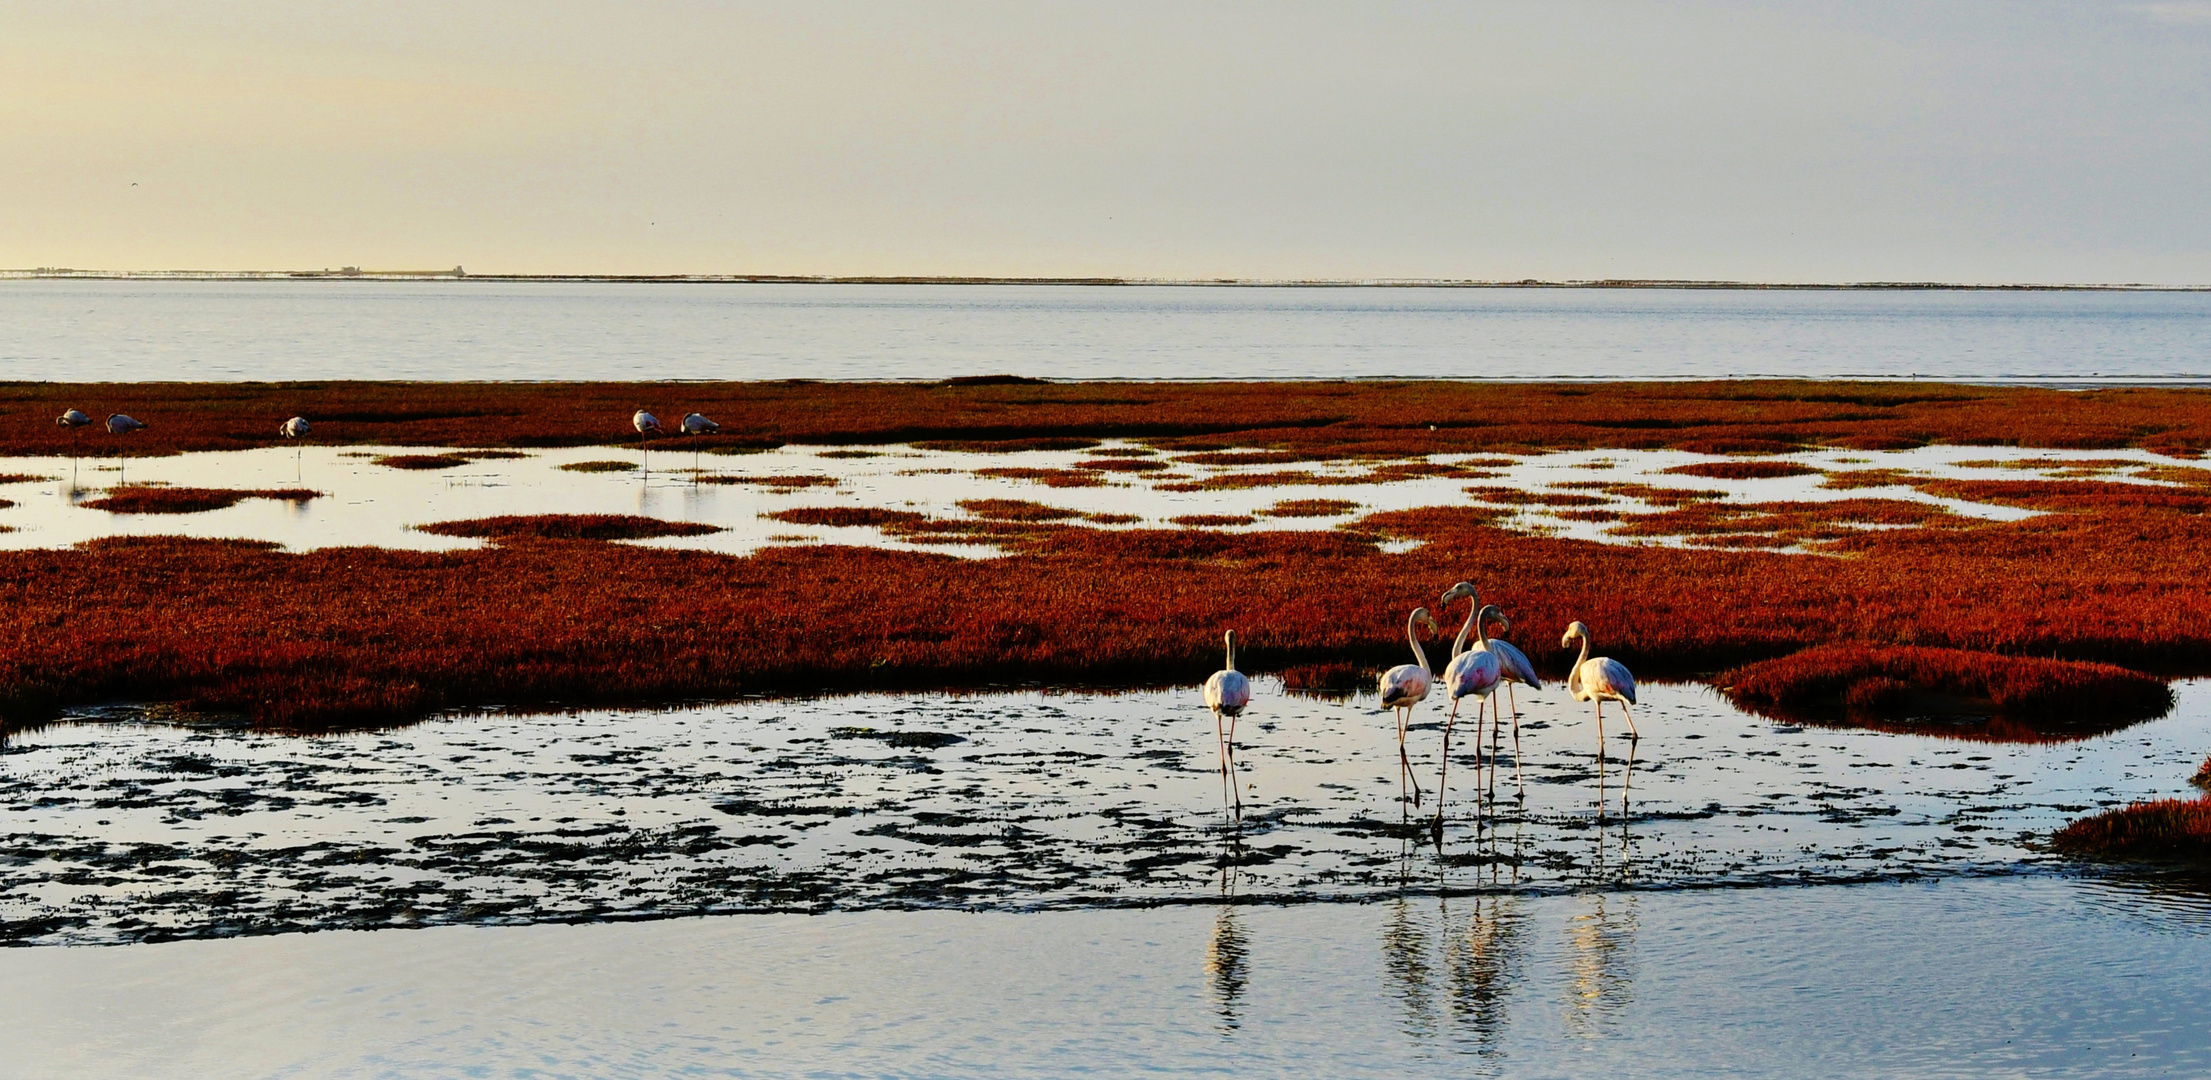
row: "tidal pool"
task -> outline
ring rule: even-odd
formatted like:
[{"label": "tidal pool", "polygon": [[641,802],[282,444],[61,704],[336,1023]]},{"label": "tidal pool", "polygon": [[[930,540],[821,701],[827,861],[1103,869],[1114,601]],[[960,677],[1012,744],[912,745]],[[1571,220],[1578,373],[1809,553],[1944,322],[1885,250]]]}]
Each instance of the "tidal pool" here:
[{"label": "tidal pool", "polygon": [[[867,527],[792,525],[765,516],[792,508],[872,508],[966,519],[963,500],[1025,500],[1087,514],[1117,515],[1118,527],[1170,527],[1177,516],[1249,519],[1249,523],[1207,526],[1227,532],[1328,529],[1363,513],[1481,503],[1470,487],[1580,497],[1631,519],[1663,508],[1640,498],[1596,492],[1590,483],[1717,491],[1720,503],[1881,499],[1916,503],[1983,520],[2020,520],[2035,511],[1933,496],[1902,483],[1846,489],[1822,486],[1827,472],[1889,470],[1913,479],[2019,479],[2078,476],[2188,490],[2132,471],[2173,464],[2146,451],[2022,451],[1942,445],[1887,452],[1824,450],[1767,458],[1818,470],[1808,475],[1755,479],[1715,479],[1664,472],[1679,465],[1735,460],[1678,451],[1571,451],[1530,456],[1436,455],[1423,463],[1469,470],[1458,478],[1404,474],[1377,480],[1374,461],[1195,467],[1158,454],[1165,469],[1148,473],[1093,471],[1096,486],[1063,488],[981,472],[1010,466],[1065,473],[1103,453],[1151,454],[1139,445],[1109,442],[1093,450],[1005,453],[801,447],[737,456],[692,453],[672,439],[651,452],[603,447],[538,450],[428,471],[376,465],[379,455],[425,453],[424,448],[299,446],[140,458],[0,458],[0,474],[36,478],[0,485],[0,548],[53,548],[118,534],[273,540],[293,550],[359,545],[437,550],[479,547],[483,542],[424,533],[413,527],[440,521],[520,514],[629,514],[716,526],[718,533],[640,541],[645,546],[707,550],[742,555],[773,545],[831,543],[984,556],[999,554],[995,545],[922,545]],[[323,494],[302,502],[248,499],[227,508],[188,514],[114,513],[81,505],[125,484],[260,490],[302,486]],[[1608,543],[1683,544],[1684,538],[1619,536],[1613,522],[1576,519],[1540,505],[1494,506],[1505,528]],[[1269,514],[1279,501],[1338,499],[1357,507],[1343,515],[1308,517]],[[1263,486],[1186,491],[1177,486],[1256,475],[1275,478]],[[568,467],[595,463],[629,467],[583,472]]]}]

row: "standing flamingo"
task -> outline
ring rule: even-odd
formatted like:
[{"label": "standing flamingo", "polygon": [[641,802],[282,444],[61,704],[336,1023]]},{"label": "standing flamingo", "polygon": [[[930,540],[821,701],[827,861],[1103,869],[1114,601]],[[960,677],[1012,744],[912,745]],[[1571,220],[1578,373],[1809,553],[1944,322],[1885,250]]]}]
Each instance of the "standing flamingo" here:
[{"label": "standing flamingo", "polygon": [[[112,434],[123,435],[143,429],[147,425],[127,415],[118,413],[109,415],[105,423],[106,429]],[[127,475],[124,470],[123,457],[119,449],[118,458],[118,476],[119,482],[127,480]]]},{"label": "standing flamingo", "polygon": [[1426,698],[1433,680],[1426,656],[1418,639],[1417,628],[1424,626],[1433,634],[1439,629],[1436,621],[1425,607],[1418,607],[1409,615],[1406,632],[1416,660],[1416,664],[1398,665],[1383,673],[1378,684],[1382,704],[1397,712],[1397,734],[1400,746],[1401,778],[1401,798],[1405,784],[1410,784],[1413,805],[1420,806],[1420,791],[1412,772],[1406,748],[1407,729],[1412,708]]},{"label": "standing flamingo", "polygon": [[1568,679],[1567,690],[1576,700],[1595,702],[1597,717],[1600,767],[1603,755],[1602,704],[1607,699],[1618,701],[1631,727],[1631,740],[1640,740],[1628,707],[1636,702],[1636,690],[1633,676],[1625,666],[1608,657],[1590,658],[1588,628],[1578,620],[1569,625],[1562,637],[1561,646],[1568,647],[1578,638],[1581,643],[1581,651]]},{"label": "standing flamingo", "polygon": [[[308,434],[311,429],[310,421],[300,416],[295,416],[284,422],[280,427],[280,434],[291,440],[299,440]],[[295,445],[296,480],[303,478],[303,449]]]},{"label": "standing flamingo", "polygon": [[[1205,703],[1216,717],[1217,739],[1224,783],[1232,792],[1237,809],[1240,815],[1240,791],[1235,791],[1232,766],[1233,756],[1233,735],[1235,720],[1248,704],[1250,697],[1249,679],[1235,668],[1235,630],[1225,632],[1226,660],[1224,669],[1213,673],[1204,683],[1202,692]],[[1223,717],[1227,720],[1224,730]]]},{"label": "standing flamingo", "polygon": [[[1497,656],[1486,649],[1486,642],[1479,637],[1471,647],[1466,643],[1470,632],[1480,635],[1484,617],[1498,609],[1491,605],[1470,613],[1453,645],[1453,656],[1444,673],[1444,682],[1452,700],[1444,730],[1442,767],[1439,773],[1438,806],[1434,830],[1440,839],[1446,795],[1450,741],[1460,701],[1465,695],[1479,698],[1476,726],[1478,768],[1480,759],[1481,717],[1501,679],[1502,666]],[[1465,586],[1471,595],[1473,587]]]},{"label": "standing flamingo", "polygon": [[1508,697],[1508,710],[1511,714],[1514,739],[1517,784],[1521,776],[1517,702],[1512,687],[1514,683],[1528,685],[1533,691],[1543,688],[1527,656],[1509,642],[1488,635],[1488,625],[1493,622],[1502,625],[1504,634],[1511,632],[1511,622],[1495,605],[1482,606],[1474,586],[1462,581],[1445,593],[1438,605],[1447,607],[1454,599],[1462,597],[1472,598],[1474,608],[1497,612],[1494,617],[1485,616],[1480,631],[1482,646],[1497,656],[1502,668],[1502,677]]},{"label": "standing flamingo", "polygon": [[[684,435],[703,434],[711,434],[719,431],[721,425],[699,413],[693,412],[685,416],[679,426],[679,431]],[[698,480],[699,468],[698,449],[694,446],[694,485]]]},{"label": "standing flamingo", "polygon": [[649,478],[649,442],[644,441],[652,434],[665,434],[657,418],[641,407],[633,415],[632,420],[633,426],[640,435],[643,443],[644,470]]},{"label": "standing flamingo", "polygon": [[91,417],[79,410],[73,408],[64,412],[56,421],[57,426],[70,430],[72,442],[72,479],[74,483],[78,444],[77,439],[78,430],[93,423]]}]

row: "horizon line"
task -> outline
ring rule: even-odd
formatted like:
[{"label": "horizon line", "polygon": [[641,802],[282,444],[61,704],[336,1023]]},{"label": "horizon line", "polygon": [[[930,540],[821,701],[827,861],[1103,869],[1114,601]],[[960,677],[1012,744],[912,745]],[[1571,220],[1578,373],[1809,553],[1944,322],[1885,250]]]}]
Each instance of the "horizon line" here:
[{"label": "horizon line", "polygon": [[751,274],[469,273],[458,266],[448,270],[365,270],[358,267],[312,270],[104,270],[52,267],[0,270],[0,280],[344,281],[455,281],[677,284],[971,285],[1042,286],[1271,288],[1646,289],[1727,290],[2112,291],[2171,292],[2211,292],[2211,285],[2131,282],[2022,282],[1864,281],[1844,282],[1647,278],[1552,279],[1393,278],[1164,278],[1079,276]]}]

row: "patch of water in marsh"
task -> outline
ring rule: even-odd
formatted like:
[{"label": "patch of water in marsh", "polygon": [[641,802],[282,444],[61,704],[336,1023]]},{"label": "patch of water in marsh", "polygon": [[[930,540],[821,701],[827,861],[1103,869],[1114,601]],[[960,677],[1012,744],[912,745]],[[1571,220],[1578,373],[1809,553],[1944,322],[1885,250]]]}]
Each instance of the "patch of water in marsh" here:
[{"label": "patch of water in marsh", "polygon": [[[649,455],[650,467],[580,473],[562,467],[601,460],[642,467],[649,461],[637,451],[603,447],[532,451],[526,457],[475,461],[445,470],[405,470],[374,464],[380,453],[419,453],[421,448],[288,447],[128,459],[0,458],[0,471],[45,478],[0,486],[0,548],[56,548],[108,535],[175,535],[276,541],[293,550],[359,545],[444,551],[479,546],[480,541],[431,535],[412,526],[493,515],[630,514],[718,526],[723,532],[642,542],[646,546],[743,554],[776,544],[834,543],[972,555],[998,554],[994,545],[919,545],[870,527],[796,526],[764,516],[791,508],[874,508],[967,519],[960,502],[981,499],[1031,500],[1083,514],[1124,515],[1134,519],[1112,527],[1171,527],[1172,520],[1189,514],[1251,519],[1250,525],[1211,525],[1225,531],[1331,529],[1351,516],[1273,516],[1267,512],[1284,499],[1347,500],[1355,513],[1478,504],[1468,487],[1571,494],[1601,499],[1601,507],[1633,517],[1663,508],[1639,498],[1562,485],[1619,484],[1722,492],[1721,502],[1817,501],[1878,497],[1938,506],[1965,517],[2005,521],[2034,516],[2032,511],[1931,496],[1903,484],[1847,489],[1824,487],[1825,473],[1885,468],[1914,478],[2011,479],[2067,474],[2069,463],[2086,461],[2138,461],[2143,466],[2170,465],[2147,451],[2036,451],[2028,462],[1994,460],[1989,447],[1930,446],[1901,452],[1868,453],[1836,450],[1757,459],[1805,465],[1814,475],[1731,481],[1665,473],[1680,464],[1730,460],[1676,451],[1575,451],[1509,459],[1481,455],[1436,455],[1433,464],[1479,463],[1484,478],[1400,477],[1386,482],[1372,476],[1371,463],[1257,465],[1225,468],[1179,465],[1143,475],[1098,472],[1099,487],[1051,487],[976,471],[1004,465],[1066,471],[1099,451],[1032,452],[1019,455],[876,448],[867,457],[801,446],[734,458],[664,449]],[[118,514],[81,505],[123,483],[262,490],[300,485],[324,494],[304,502],[248,499],[223,509],[189,514]],[[1682,544],[1681,537],[1618,537],[1611,523],[1561,517],[1560,510],[1521,505],[1508,511],[1506,528],[1606,543]],[[1201,479],[1287,473],[1287,482],[1252,488],[1174,492],[1166,488]],[[2138,484],[2159,484],[2125,469],[2102,469],[2100,478]],[[1106,450],[1142,450],[1129,444],[1107,444]]]},{"label": "patch of water in marsh", "polygon": [[633,923],[329,933],[94,949],[0,949],[0,1029],[11,1075],[169,1077],[224,1075],[431,1076],[1061,1076],[1070,1075],[1403,1076],[1415,1070],[1477,1076],[2191,1076],[2211,1071],[2211,927],[2200,913],[2159,908],[2096,882],[2046,876],[1804,888],[1441,898],[1399,895],[1367,904],[1240,905],[1221,902],[1160,909],[977,914],[925,911],[729,916]]},{"label": "patch of water in marsh", "polygon": [[[1107,694],[872,695],[561,715],[458,714],[397,730],[307,738],[147,723],[128,710],[94,713],[11,737],[0,763],[0,799],[12,826],[0,852],[0,939],[20,944],[116,942],[316,929],[883,908],[1049,909],[1207,901],[1231,874],[1241,897],[1266,900],[1369,899],[1403,893],[1517,893],[1816,883],[2015,873],[2049,864],[2033,838],[2098,805],[2178,793],[2211,734],[2211,682],[2182,683],[2170,717],[2082,741],[2020,745],[1774,724],[1742,714],[1700,686],[1648,686],[1637,745],[1613,728],[1600,770],[1591,715],[1557,690],[1522,695],[1525,802],[1514,784],[1510,737],[1494,784],[1479,782],[1468,735],[1454,745],[1448,824],[1439,848],[1425,840],[1424,818],[1400,802],[1393,726],[1372,700],[1290,697],[1265,678],[1238,732],[1242,821],[1226,814],[1210,717],[1192,690]],[[1431,700],[1412,735],[1416,775],[1434,787],[1442,709]],[[1478,822],[1475,792],[1487,786],[1498,800]]]}]

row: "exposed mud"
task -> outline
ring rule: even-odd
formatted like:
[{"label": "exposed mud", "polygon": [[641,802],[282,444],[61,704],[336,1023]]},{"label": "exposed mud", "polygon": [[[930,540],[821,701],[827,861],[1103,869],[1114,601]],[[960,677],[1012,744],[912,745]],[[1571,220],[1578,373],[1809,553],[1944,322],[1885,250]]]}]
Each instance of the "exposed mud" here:
[{"label": "exposed mud", "polygon": [[[336,928],[637,918],[711,912],[900,908],[1031,909],[1211,901],[1231,865],[1246,899],[1352,899],[1414,891],[1712,887],[2007,873],[2049,861],[2036,838],[2093,807],[2180,790],[2211,726],[2211,691],[2186,683],[2172,717],[2071,745],[2013,745],[1771,724],[1742,715],[1697,686],[1649,686],[1636,744],[1613,721],[1601,778],[1588,714],[1555,691],[1522,696],[1525,802],[1516,799],[1509,729],[1490,816],[1477,823],[1470,721],[1457,730],[1444,840],[1431,843],[1425,813],[1400,804],[1391,725],[1370,700],[1291,697],[1270,679],[1238,730],[1242,822],[1226,812],[1210,717],[1192,692],[1049,696],[1032,693],[759,701],[666,712],[451,716],[397,731],[310,738],[154,724],[124,708],[13,736],[0,760],[0,795],[13,825],[0,854],[0,935],[9,944],[123,942]],[[1418,778],[1433,788],[1441,711],[1431,699],[1412,736]]]}]

